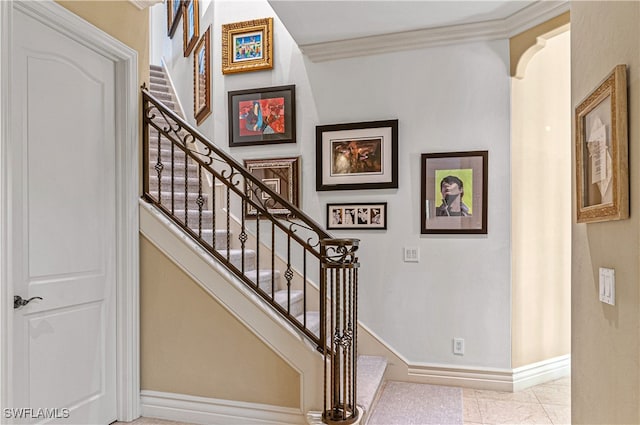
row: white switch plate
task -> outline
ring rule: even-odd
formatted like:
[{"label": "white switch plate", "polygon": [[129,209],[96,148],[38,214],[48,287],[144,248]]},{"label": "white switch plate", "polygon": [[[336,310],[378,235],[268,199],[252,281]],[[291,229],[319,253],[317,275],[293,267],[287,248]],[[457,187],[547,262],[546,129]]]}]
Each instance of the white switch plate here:
[{"label": "white switch plate", "polygon": [[418,247],[404,247],[404,262],[419,262],[420,260],[420,252]]},{"label": "white switch plate", "polygon": [[615,270],[601,267],[599,270],[599,300],[604,303],[615,305]]}]

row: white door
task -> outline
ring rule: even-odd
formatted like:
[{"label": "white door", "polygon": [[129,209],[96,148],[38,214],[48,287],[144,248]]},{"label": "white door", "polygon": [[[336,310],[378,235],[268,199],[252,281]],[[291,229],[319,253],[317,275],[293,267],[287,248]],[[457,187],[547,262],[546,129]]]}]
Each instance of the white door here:
[{"label": "white door", "polygon": [[9,146],[10,176],[9,191],[9,275],[13,282],[15,294],[27,299],[36,296],[44,298],[13,310],[13,388],[12,401],[13,415],[24,417],[18,423],[108,424],[116,419],[116,289],[115,280],[116,206],[114,89],[115,67],[112,61],[14,8],[11,95],[13,137]]}]

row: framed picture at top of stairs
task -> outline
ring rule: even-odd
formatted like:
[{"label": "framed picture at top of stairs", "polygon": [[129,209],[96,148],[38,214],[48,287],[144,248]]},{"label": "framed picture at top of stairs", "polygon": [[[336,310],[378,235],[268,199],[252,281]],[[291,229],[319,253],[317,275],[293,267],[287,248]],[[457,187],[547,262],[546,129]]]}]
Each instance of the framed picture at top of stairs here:
[{"label": "framed picture at top of stairs", "polygon": [[248,146],[268,144],[291,143],[296,143],[295,85],[269,87],[228,92],[229,130],[229,146],[233,147],[240,146]]},{"label": "framed picture at top of stairs", "polygon": [[179,24],[182,13],[182,0],[167,0],[167,25],[168,37],[172,38]]},{"label": "framed picture at top of stairs", "polygon": [[226,74],[269,69],[273,68],[273,18],[265,18],[227,24],[222,25],[222,73]]},{"label": "framed picture at top of stairs", "polygon": [[208,27],[196,46],[194,53],[194,115],[197,125],[206,119],[211,113],[210,86],[211,82],[210,73],[210,27]]},{"label": "framed picture at top of stairs", "polygon": [[199,0],[183,0],[183,26],[184,30],[183,35],[183,43],[184,57],[188,57],[197,43],[199,35]]}]

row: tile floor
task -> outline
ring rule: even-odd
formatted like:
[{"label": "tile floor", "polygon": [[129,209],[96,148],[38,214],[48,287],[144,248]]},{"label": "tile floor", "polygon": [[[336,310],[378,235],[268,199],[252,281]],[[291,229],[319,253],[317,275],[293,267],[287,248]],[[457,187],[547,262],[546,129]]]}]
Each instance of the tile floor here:
[{"label": "tile floor", "polygon": [[463,389],[464,424],[468,425],[485,424],[548,424],[559,425],[571,424],[571,381],[568,377],[512,393],[467,389]]},{"label": "tile floor", "polygon": [[[464,425],[542,424],[562,425],[571,424],[571,414],[570,403],[571,395],[570,376],[514,393],[481,390],[463,389]],[[128,425],[190,425],[185,423],[148,418],[141,418]],[[113,425],[125,424],[117,422]]]}]

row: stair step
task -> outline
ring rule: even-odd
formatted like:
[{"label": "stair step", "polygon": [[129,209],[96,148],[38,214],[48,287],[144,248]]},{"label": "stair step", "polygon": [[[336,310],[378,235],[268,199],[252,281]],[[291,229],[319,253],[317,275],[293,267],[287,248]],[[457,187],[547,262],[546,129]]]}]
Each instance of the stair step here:
[{"label": "stair step", "polygon": [[[215,232],[216,237],[215,242],[215,249],[220,251],[221,250],[227,250],[227,230],[220,229],[216,229]],[[214,243],[213,242],[213,229],[203,229],[200,236],[204,241],[210,244]],[[198,235],[198,228],[192,230]]]},{"label": "stair step", "polygon": [[[184,192],[185,186],[185,181],[184,176],[181,178],[173,178],[173,184],[170,173],[165,170],[162,174],[160,187],[162,192],[172,192],[170,191]],[[190,192],[198,193],[200,188],[199,183],[200,179],[196,177],[187,177],[187,190]],[[152,174],[150,176],[149,186],[150,190],[157,190],[158,186],[158,180],[157,175]],[[203,180],[202,187],[203,192],[207,183]]]},{"label": "stair step", "polygon": [[[242,249],[232,249],[228,251],[226,250],[218,250],[219,253],[226,258],[229,254],[229,260],[234,266],[240,270],[242,270]],[[256,267],[256,251],[251,249],[245,249],[244,252],[245,266],[245,270],[254,270]]]},{"label": "stair step", "polygon": [[[170,210],[171,210],[172,194],[170,191],[163,191],[161,194],[161,199],[158,198],[158,190],[152,190],[148,192],[154,199]],[[185,196],[184,192],[177,192],[173,194],[173,204],[174,210],[185,208]],[[187,209],[193,209],[197,210],[199,206],[197,202],[198,198],[198,193],[188,193],[187,198]],[[204,201],[203,208],[207,208],[208,195],[202,194]],[[209,232],[209,239],[211,239],[211,235]]]},{"label": "stair step", "polygon": [[172,97],[170,93],[161,91],[150,91],[151,95],[165,103],[165,101],[172,101]]},{"label": "stair step", "polygon": [[[187,223],[191,229],[192,227],[196,233],[198,232],[199,214],[201,213],[202,228],[203,230],[212,228],[213,218],[213,211],[207,210],[200,211],[196,209],[197,210],[187,210],[187,215],[188,219]],[[174,216],[180,220],[180,221],[184,222],[185,218],[185,210],[174,210]]]},{"label": "stair step", "polygon": [[163,69],[151,69],[150,72],[150,76],[155,77],[165,77],[165,74]]},{"label": "stair step", "polygon": [[258,284],[259,288],[268,294],[271,294],[272,278],[272,274],[276,292],[279,287],[280,270],[262,269],[258,270],[260,271],[253,270],[246,272],[245,275],[248,278],[253,282],[256,283],[256,276],[259,272],[258,280],[259,278]]},{"label": "stair step", "polygon": [[[275,292],[274,297],[275,302],[282,306],[286,311],[288,307],[289,314],[295,317],[302,315],[304,310],[303,295],[303,290],[291,290],[290,293],[287,289],[283,289]],[[287,300],[290,295],[290,299],[289,306]]]},{"label": "stair step", "polygon": [[[306,311],[306,328],[310,331],[317,336],[319,336],[320,320],[319,311]],[[305,315],[301,314],[295,317],[300,323],[304,324],[304,316]]]},{"label": "stair step", "polygon": [[151,70],[161,70],[163,69],[161,65],[151,64],[149,65]]},{"label": "stair step", "polygon": [[169,86],[168,88],[167,81],[163,78],[155,77],[151,77],[150,81],[149,90],[150,91],[169,91]]},{"label": "stair step", "polygon": [[370,356],[360,355],[357,360],[357,380],[356,384],[358,389],[358,394],[356,403],[364,410],[365,419],[370,412],[372,405],[378,392],[382,385],[387,365],[387,358],[376,356]]},{"label": "stair step", "polygon": [[[197,177],[199,168],[198,164],[190,163],[185,165],[184,158],[180,158],[182,161],[177,161],[174,155],[173,172],[174,177],[184,177],[185,173],[192,177]],[[161,161],[160,161],[163,166],[162,175],[167,176],[171,176],[171,168],[170,153],[169,158],[165,160],[161,156]],[[157,162],[157,156],[153,162],[150,161],[149,167],[150,175],[155,174],[157,178],[157,172],[155,169]]]}]

